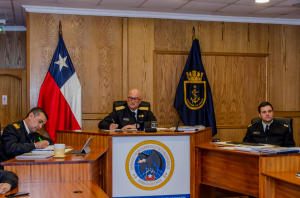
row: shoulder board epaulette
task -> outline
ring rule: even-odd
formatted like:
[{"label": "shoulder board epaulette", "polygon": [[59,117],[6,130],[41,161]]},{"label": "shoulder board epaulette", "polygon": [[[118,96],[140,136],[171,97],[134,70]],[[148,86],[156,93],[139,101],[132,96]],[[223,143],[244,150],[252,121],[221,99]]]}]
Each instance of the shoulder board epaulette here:
[{"label": "shoulder board epaulette", "polygon": [[253,125],[251,124],[249,125],[247,126],[249,127]]},{"label": "shoulder board epaulette", "polygon": [[120,110],[125,109],[125,106],[119,106],[114,108],[117,110],[115,111],[119,111]]},{"label": "shoulder board epaulette", "polygon": [[13,126],[17,129],[21,128],[20,127],[17,123],[14,123]]},{"label": "shoulder board epaulette", "polygon": [[286,124],[284,124],[285,127],[290,127]]},{"label": "shoulder board epaulette", "polygon": [[144,110],[148,111],[149,109],[149,107],[139,107],[139,110]]}]

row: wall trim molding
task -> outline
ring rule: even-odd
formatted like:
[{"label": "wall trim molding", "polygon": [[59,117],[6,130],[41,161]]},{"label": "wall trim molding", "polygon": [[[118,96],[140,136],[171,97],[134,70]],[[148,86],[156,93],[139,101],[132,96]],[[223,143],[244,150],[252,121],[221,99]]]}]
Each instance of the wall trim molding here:
[{"label": "wall trim molding", "polygon": [[229,22],[252,23],[277,24],[300,25],[300,20],[296,19],[271,18],[247,17],[223,16],[190,14],[176,13],[157,12],[143,11],[119,10],[98,9],[76,8],[52,7],[44,6],[38,6],[22,5],[23,8],[25,8],[26,12],[41,13],[64,14],[84,15],[101,16],[127,17],[142,18],[149,18],[172,19],[186,20],[209,21]]},{"label": "wall trim molding", "polygon": [[[201,52],[201,55],[210,56],[235,56],[252,57],[267,57],[271,54],[257,53],[237,53],[219,52]],[[154,50],[154,54],[159,54],[180,55],[189,55],[189,51],[166,51]]]}]

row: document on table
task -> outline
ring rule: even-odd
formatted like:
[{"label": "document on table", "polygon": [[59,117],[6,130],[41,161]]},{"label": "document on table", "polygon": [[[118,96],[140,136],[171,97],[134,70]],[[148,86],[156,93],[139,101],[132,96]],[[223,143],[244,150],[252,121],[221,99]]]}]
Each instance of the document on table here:
[{"label": "document on table", "polygon": [[22,159],[45,159],[53,156],[54,155],[53,153],[49,154],[51,153],[46,154],[34,153],[24,153],[26,154],[19,155],[15,157],[17,160]]}]

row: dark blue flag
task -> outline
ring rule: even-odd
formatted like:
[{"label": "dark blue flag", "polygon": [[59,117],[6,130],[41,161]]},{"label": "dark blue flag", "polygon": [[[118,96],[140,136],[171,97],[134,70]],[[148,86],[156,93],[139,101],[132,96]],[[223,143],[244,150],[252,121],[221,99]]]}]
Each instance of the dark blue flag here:
[{"label": "dark blue flag", "polygon": [[189,126],[202,125],[206,127],[212,127],[212,135],[218,134],[217,133],[213,103],[213,101],[210,86],[204,69],[201,57],[201,53],[198,39],[194,39],[188,58],[177,89],[174,104],[174,106],[178,113],[181,112],[181,116],[180,117],[185,125]]}]

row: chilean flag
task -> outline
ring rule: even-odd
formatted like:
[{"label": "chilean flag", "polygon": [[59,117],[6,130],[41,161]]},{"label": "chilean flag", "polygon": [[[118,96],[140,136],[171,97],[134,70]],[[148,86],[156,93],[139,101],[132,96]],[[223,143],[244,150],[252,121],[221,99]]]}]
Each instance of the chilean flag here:
[{"label": "chilean flag", "polygon": [[53,141],[56,142],[56,130],[76,130],[81,129],[81,86],[78,78],[69,55],[62,37],[62,35],[60,35],[58,44],[54,54],[48,71],[45,79],[41,87],[39,96],[38,107],[44,109],[47,114],[49,118],[45,126],[45,128],[48,132]]}]

